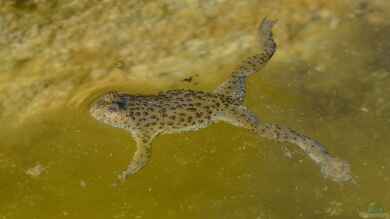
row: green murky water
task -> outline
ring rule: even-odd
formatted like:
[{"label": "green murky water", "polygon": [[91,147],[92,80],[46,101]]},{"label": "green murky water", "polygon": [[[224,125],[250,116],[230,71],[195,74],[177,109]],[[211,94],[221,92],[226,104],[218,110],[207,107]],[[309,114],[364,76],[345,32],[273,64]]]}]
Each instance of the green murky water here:
[{"label": "green murky water", "polygon": [[[206,47],[199,59],[195,59],[193,66],[188,63],[178,69],[164,66],[177,62],[181,64],[182,59],[157,62],[154,67],[144,70],[148,64],[134,67],[130,76],[115,70],[112,66],[125,68],[133,65],[109,56],[113,51],[96,54],[92,51],[76,52],[72,59],[65,59],[62,71],[53,64],[46,69],[41,65],[56,59],[31,55],[28,60],[13,56],[7,58],[4,54],[7,48],[2,51],[0,85],[1,92],[0,99],[0,219],[33,218],[135,218],[139,219],[160,218],[238,218],[269,219],[298,218],[390,218],[390,41],[390,24],[385,14],[390,12],[389,3],[377,1],[376,9],[365,15],[358,13],[355,17],[342,16],[330,22],[327,14],[306,26],[293,25],[295,20],[288,21],[289,16],[281,17],[275,34],[281,48],[267,68],[249,80],[246,105],[265,121],[283,124],[311,136],[326,145],[333,154],[350,162],[357,184],[339,185],[323,178],[317,168],[296,146],[259,139],[246,131],[221,123],[196,132],[160,136],[154,142],[152,162],[137,175],[129,178],[124,185],[112,186],[118,174],[126,166],[135,149],[135,144],[127,132],[97,123],[87,114],[88,100],[111,87],[119,87],[130,92],[152,93],[162,89],[185,88],[209,90],[218,85],[238,61],[254,50],[246,47],[233,46],[236,56],[226,60],[228,54],[216,57]],[[33,1],[17,1],[23,13],[51,13],[46,11],[34,11]],[[98,81],[91,65],[95,60],[97,68],[111,72],[108,77]],[[216,29],[208,43],[192,42],[200,47],[217,42],[221,34]],[[249,1],[248,6],[239,5],[237,10],[254,10],[262,4]],[[237,13],[237,21],[258,21],[256,17]],[[266,10],[283,9],[282,3],[295,4],[287,1],[276,1],[274,6]],[[218,24],[212,20],[201,24],[207,28],[217,28]],[[293,39],[287,39],[285,26],[292,27]],[[212,9],[224,7],[229,2],[208,6]],[[184,60],[198,49],[180,54]],[[296,14],[302,14],[305,8],[300,2]],[[190,83],[181,80],[189,75],[195,75]],[[232,42],[241,38],[240,32],[232,35]],[[67,62],[84,68],[68,69]],[[165,8],[160,16],[170,16],[169,8]],[[156,6],[142,6],[152,12]],[[72,17],[74,12],[66,10],[65,15]],[[332,8],[347,13],[348,8]],[[100,61],[107,54],[107,64]],[[155,74],[143,76],[149,70]],[[334,14],[331,7],[327,13]],[[201,39],[206,36],[198,33]]]}]

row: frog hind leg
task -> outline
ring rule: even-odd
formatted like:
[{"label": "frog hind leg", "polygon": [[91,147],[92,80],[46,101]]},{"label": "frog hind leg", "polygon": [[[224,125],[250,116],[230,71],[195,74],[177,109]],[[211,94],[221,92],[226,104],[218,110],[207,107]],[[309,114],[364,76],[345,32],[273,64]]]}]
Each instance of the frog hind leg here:
[{"label": "frog hind leg", "polygon": [[257,134],[258,136],[263,137],[281,142],[286,142],[297,145],[300,148],[316,163],[320,166],[322,175],[327,178],[339,183],[350,181],[355,183],[351,175],[349,163],[334,157],[329,154],[324,146],[318,142],[291,129],[272,124],[261,123],[254,114],[249,111],[243,106],[231,107],[219,116],[218,120],[224,121],[236,126],[246,128]]},{"label": "frog hind leg", "polygon": [[260,39],[260,42],[263,46],[263,51],[256,55],[250,57],[245,60],[241,64],[231,75],[231,77],[214,90],[214,94],[215,93],[221,94],[230,97],[235,100],[240,104],[243,103],[246,93],[246,81],[247,77],[255,73],[263,68],[268,62],[276,51],[276,44],[273,39],[272,28],[276,21],[269,20],[265,17],[262,21],[258,30]]}]

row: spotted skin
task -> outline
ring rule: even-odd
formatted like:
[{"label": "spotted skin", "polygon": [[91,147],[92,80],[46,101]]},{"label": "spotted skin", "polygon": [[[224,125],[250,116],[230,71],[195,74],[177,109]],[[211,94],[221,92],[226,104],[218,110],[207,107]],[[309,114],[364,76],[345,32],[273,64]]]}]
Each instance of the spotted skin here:
[{"label": "spotted skin", "polygon": [[240,65],[238,69],[233,72],[231,77],[212,92],[208,92],[188,90],[171,90],[154,95],[130,95],[122,92],[112,91],[100,97],[90,108],[91,115],[99,121],[114,127],[125,129],[129,131],[137,144],[137,149],[127,169],[118,177],[123,180],[141,170],[150,160],[152,148],[151,144],[154,138],[160,134],[179,133],[186,131],[194,131],[208,126],[219,121],[223,121],[239,127],[246,128],[259,136],[283,142],[287,142],[297,145],[313,160],[319,165],[324,176],[338,182],[344,182],[352,180],[348,163],[333,157],[327,152],[324,146],[308,137],[300,134],[290,129],[273,124],[268,124],[260,122],[255,115],[242,105],[246,94],[245,84],[247,77],[262,69],[271,58],[276,50],[276,44],[273,39],[272,30],[274,22],[264,18],[260,26],[259,32],[263,46],[263,52],[249,58]]}]

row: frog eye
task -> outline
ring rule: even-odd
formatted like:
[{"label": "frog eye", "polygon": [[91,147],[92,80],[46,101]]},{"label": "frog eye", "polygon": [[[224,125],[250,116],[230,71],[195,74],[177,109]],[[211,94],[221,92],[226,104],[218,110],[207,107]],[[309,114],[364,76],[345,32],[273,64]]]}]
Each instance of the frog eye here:
[{"label": "frog eye", "polygon": [[128,108],[129,103],[128,99],[124,98],[120,98],[120,99],[113,102],[114,105],[114,103],[118,105],[119,109],[124,110]]},{"label": "frog eye", "polygon": [[115,112],[119,111],[120,108],[118,104],[114,102],[109,106],[108,110],[111,112]]}]

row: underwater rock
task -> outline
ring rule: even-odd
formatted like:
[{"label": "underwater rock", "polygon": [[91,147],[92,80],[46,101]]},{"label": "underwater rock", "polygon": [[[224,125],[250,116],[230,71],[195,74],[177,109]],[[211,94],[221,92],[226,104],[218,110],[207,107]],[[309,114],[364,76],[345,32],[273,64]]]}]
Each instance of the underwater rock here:
[{"label": "underwater rock", "polygon": [[43,165],[39,164],[35,165],[35,166],[28,169],[27,169],[25,173],[30,176],[33,177],[37,177],[41,175],[46,169]]},{"label": "underwater rock", "polygon": [[[300,0],[292,4],[287,0],[278,3],[259,1],[204,1],[200,0],[190,1],[96,1],[78,0],[62,1],[40,0],[10,0],[0,2],[0,47],[0,118],[13,118],[13,124],[17,125],[32,115],[68,105],[77,107],[94,93],[113,87],[121,86],[127,89],[141,90],[146,87],[161,90],[173,87],[178,88],[189,85],[182,82],[183,78],[189,78],[195,73],[199,75],[197,83],[204,88],[213,87],[224,79],[239,60],[251,53],[255,39],[253,31],[261,18],[267,15],[278,19],[280,24],[277,30],[281,54],[279,59],[286,58],[284,49],[292,49],[297,42],[305,42],[311,37],[311,33],[305,33],[306,27],[312,25],[321,26],[338,25],[340,17],[363,16],[365,11],[372,11],[375,5],[363,6],[351,0],[333,2]],[[299,50],[293,50],[289,54],[300,56]],[[382,1],[376,1],[379,7],[384,7]],[[368,19],[378,22],[374,15]]]}]

